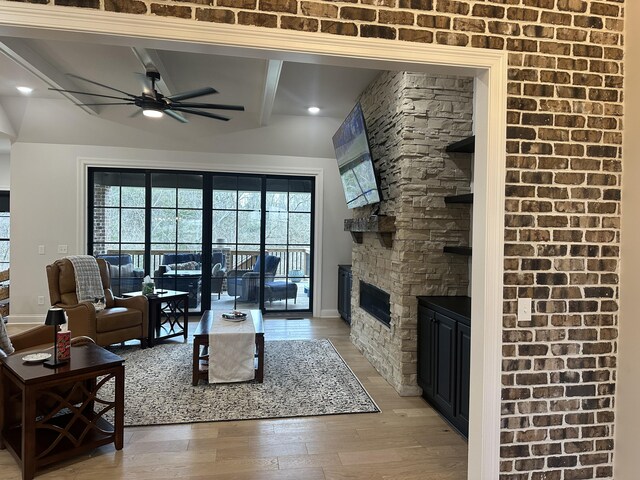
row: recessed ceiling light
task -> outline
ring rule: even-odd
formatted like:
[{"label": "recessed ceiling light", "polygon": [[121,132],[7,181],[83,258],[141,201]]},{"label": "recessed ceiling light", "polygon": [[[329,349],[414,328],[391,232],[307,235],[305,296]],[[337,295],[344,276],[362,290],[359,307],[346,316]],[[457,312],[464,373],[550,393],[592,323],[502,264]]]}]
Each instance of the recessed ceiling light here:
[{"label": "recessed ceiling light", "polygon": [[16,86],[17,90],[24,95],[28,95],[32,93],[33,90],[34,89],[26,86]]},{"label": "recessed ceiling light", "polygon": [[317,114],[320,112],[320,108],[316,106],[311,106],[307,109],[309,113],[313,114]]},{"label": "recessed ceiling light", "polygon": [[163,116],[163,112],[159,110],[148,109],[144,109],[143,111],[143,115],[147,117],[154,118],[160,118]]}]

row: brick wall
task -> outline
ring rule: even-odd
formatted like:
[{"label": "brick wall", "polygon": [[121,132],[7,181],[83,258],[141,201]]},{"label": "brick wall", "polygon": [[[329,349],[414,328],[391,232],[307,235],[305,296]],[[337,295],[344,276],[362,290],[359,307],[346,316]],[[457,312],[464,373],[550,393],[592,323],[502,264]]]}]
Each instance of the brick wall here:
[{"label": "brick wall", "polygon": [[[505,50],[509,61],[506,226],[503,359],[502,479],[547,479],[612,478],[613,418],[617,340],[622,107],[624,0],[359,0],[342,1],[262,0],[209,0],[180,3],[128,0],[27,0],[31,2],[102,9],[133,14],[180,17],[200,22],[217,22],[342,35],[388,39],[400,48],[405,41]],[[516,297],[529,295],[535,299],[532,322],[516,322]]]},{"label": "brick wall", "polygon": [[[417,295],[465,295],[469,286],[468,258],[443,253],[444,245],[469,245],[470,209],[469,205],[445,206],[444,197],[470,190],[472,155],[461,156],[444,152],[446,146],[472,134],[473,82],[470,78],[439,77],[405,72],[384,72],[367,87],[360,98],[368,130],[373,158],[380,177],[383,200],[380,205],[380,214],[396,216],[396,229],[392,248],[385,248],[372,234],[365,234],[363,244],[354,243],[352,255],[353,279],[351,336],[354,344],[401,395],[415,395],[421,393],[416,381],[417,349]],[[391,312],[391,326],[387,328],[359,307],[359,280],[375,285],[390,294]],[[369,217],[372,207],[353,210],[355,217]]]},{"label": "brick wall", "polygon": [[94,218],[93,223],[93,231],[94,249],[91,254],[95,256],[107,254],[107,250],[104,244],[99,243],[101,240],[106,242],[106,220],[105,209],[100,207],[109,204],[106,200],[110,188],[112,187],[101,185],[94,185],[94,205],[95,205],[93,214]]}]

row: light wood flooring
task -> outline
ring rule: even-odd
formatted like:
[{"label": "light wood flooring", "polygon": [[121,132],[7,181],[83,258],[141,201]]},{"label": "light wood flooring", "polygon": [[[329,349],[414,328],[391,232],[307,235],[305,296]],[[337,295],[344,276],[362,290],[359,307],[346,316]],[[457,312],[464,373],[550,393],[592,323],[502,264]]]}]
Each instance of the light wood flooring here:
[{"label": "light wood flooring", "polygon": [[[124,450],[116,451],[112,445],[105,446],[75,460],[56,465],[40,474],[35,478],[67,480],[138,479],[286,480],[400,479],[451,480],[466,479],[467,445],[465,440],[451,429],[421,397],[400,397],[350,342],[348,326],[340,319],[267,319],[265,323],[265,340],[329,338],[382,410],[377,413],[266,420],[253,420],[126,428]],[[5,451],[0,451],[0,478],[6,480],[21,479],[21,473],[13,458]],[[197,321],[194,317],[189,330],[195,329]]]}]

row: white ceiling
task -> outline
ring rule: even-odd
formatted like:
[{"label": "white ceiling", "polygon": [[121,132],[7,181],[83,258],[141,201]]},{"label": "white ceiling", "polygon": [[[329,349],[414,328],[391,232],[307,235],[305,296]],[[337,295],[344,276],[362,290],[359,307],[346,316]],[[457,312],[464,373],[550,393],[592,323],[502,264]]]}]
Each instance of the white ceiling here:
[{"label": "white ceiling", "polygon": [[[0,95],[0,133],[3,111],[11,126],[16,141],[50,143],[91,144],[184,150],[320,156],[331,156],[330,136],[353,106],[361,92],[380,71],[375,70],[206,54],[190,53],[85,43],[0,37]],[[134,114],[140,109],[132,105],[93,107],[95,113],[88,113],[72,103],[111,101],[85,95],[76,95],[71,99],[48,89],[51,85],[70,90],[112,95],[117,93],[68,76],[72,74],[90,79],[136,95],[144,88],[144,62],[152,62],[162,76],[161,91],[166,95],[209,86],[213,87],[220,93],[196,99],[204,102],[243,105],[245,112],[213,111],[231,118],[226,122],[185,114],[190,123],[184,124],[168,117],[157,120]],[[15,90],[18,85],[30,86],[35,90],[28,98]],[[318,105],[322,112],[313,118],[307,111],[309,105]],[[284,145],[286,137],[291,144]],[[298,138],[303,132],[306,138]]]}]

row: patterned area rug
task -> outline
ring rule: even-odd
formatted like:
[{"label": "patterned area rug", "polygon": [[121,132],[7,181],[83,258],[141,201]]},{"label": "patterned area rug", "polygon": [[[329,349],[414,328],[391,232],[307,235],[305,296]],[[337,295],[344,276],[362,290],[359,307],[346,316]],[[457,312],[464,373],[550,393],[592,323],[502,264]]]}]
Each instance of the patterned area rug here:
[{"label": "patterned area rug", "polygon": [[[332,345],[328,340],[265,341],[265,364],[264,383],[206,384],[202,381],[195,387],[191,385],[192,344],[165,343],[143,350],[136,346],[109,348],[115,353],[125,358],[125,426],[132,426],[187,423],[266,418],[276,418],[354,413],[380,412],[378,407]],[[104,397],[111,398],[113,392],[107,390]]]}]

